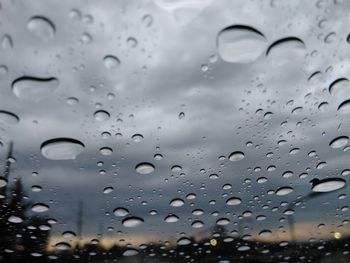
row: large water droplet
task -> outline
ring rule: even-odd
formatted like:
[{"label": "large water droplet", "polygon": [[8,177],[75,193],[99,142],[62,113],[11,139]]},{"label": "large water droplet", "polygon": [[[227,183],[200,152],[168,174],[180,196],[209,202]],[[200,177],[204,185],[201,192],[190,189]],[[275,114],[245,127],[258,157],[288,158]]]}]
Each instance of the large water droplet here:
[{"label": "large water droplet", "polygon": [[60,251],[66,251],[70,249],[71,247],[71,245],[65,242],[60,242],[56,244],[55,243],[55,248]]},{"label": "large water droplet", "polygon": [[341,98],[349,93],[350,84],[348,79],[346,78],[339,78],[332,82],[329,86],[329,92],[330,94],[338,97]]},{"label": "large water droplet", "polygon": [[346,100],[341,103],[339,104],[341,105],[339,105],[337,110],[342,114],[346,114],[350,113],[350,99],[348,100]]},{"label": "large water droplet", "polygon": [[123,252],[123,256],[130,257],[130,256],[134,256],[140,253],[139,252],[139,251],[135,249],[128,249]]},{"label": "large water droplet", "polygon": [[301,60],[304,58],[306,51],[305,45],[303,41],[298,38],[294,37],[287,37],[289,38],[284,38],[276,41],[270,45],[266,52],[266,54],[269,58],[273,60],[273,63],[277,66],[282,66],[282,65],[290,63],[297,60]]},{"label": "large water droplet", "polygon": [[240,198],[236,197],[231,197],[233,198],[228,199],[226,202],[227,205],[232,206],[238,205],[242,203],[240,202],[242,202]]},{"label": "large water droplet", "polygon": [[103,60],[104,66],[108,69],[113,69],[117,68],[120,64],[120,60],[115,56],[111,55],[108,55],[103,58]]},{"label": "large water droplet", "polygon": [[229,160],[232,161],[238,161],[242,160],[245,156],[243,152],[237,151],[236,152],[232,152],[229,156]]},{"label": "large water droplet", "polygon": [[45,212],[49,210],[49,206],[45,204],[41,203],[37,203],[33,205],[31,209],[32,209],[33,212],[37,212],[40,213]]},{"label": "large water droplet", "polygon": [[113,213],[117,216],[119,217],[123,217],[127,215],[128,213],[129,215],[129,211],[125,208],[121,207],[117,207],[119,208],[114,209]]},{"label": "large water droplet", "polygon": [[344,146],[348,143],[349,139],[349,137],[345,136],[342,136],[338,137],[332,140],[329,144],[330,147],[335,148],[340,148]]},{"label": "large water droplet", "polygon": [[27,26],[28,30],[36,37],[40,39],[45,42],[53,38],[55,33],[55,27],[53,23],[47,18],[42,16],[34,16],[28,21]]},{"label": "large water droplet", "polygon": [[317,192],[329,192],[337,190],[342,188],[345,187],[346,183],[346,182],[344,179],[340,178],[328,178],[320,180],[318,179],[314,179],[311,181],[312,185],[312,191]]},{"label": "large water droplet", "polygon": [[217,46],[218,52],[222,59],[228,62],[235,63],[249,63],[254,61],[258,59],[265,50],[267,43],[266,39],[262,33],[255,29],[251,27],[243,25],[235,25],[224,28],[220,31],[217,37]]},{"label": "large water droplet", "polygon": [[171,214],[171,215],[166,216],[164,220],[166,223],[174,223],[178,221],[179,219],[179,217],[175,215]]},{"label": "large water droplet", "polygon": [[24,76],[16,79],[12,84],[12,90],[15,95],[19,98],[24,100],[33,101],[39,101],[46,97],[50,96],[57,88],[60,82],[55,78],[40,78],[29,76]]},{"label": "large water droplet", "polygon": [[17,216],[10,216],[8,219],[9,222],[13,223],[18,224],[23,222],[23,219]]},{"label": "large water droplet", "polygon": [[0,110],[0,123],[7,124],[11,125],[16,124],[19,122],[19,117],[16,115],[14,113],[2,110]]},{"label": "large water droplet", "polygon": [[106,111],[102,110],[99,110],[94,113],[94,118],[98,121],[104,121],[109,119],[110,118],[110,114]]},{"label": "large water droplet", "polygon": [[136,227],[141,225],[144,221],[142,218],[136,217],[127,217],[129,218],[125,218],[122,222],[122,224],[126,227]]},{"label": "large water droplet", "polygon": [[184,205],[184,201],[183,200],[179,198],[174,198],[176,199],[173,199],[170,203],[171,206],[176,207],[180,207]]},{"label": "large water droplet", "polygon": [[44,142],[41,146],[41,151],[42,155],[48,159],[55,160],[65,160],[74,159],[83,151],[85,147],[83,143],[77,140],[69,138],[56,138]]},{"label": "large water droplet", "polygon": [[138,173],[143,174],[148,174],[152,173],[155,169],[155,166],[153,164],[145,162],[144,162],[142,163],[141,163],[137,165],[136,165],[135,169]]},{"label": "large water droplet", "polygon": [[282,187],[276,190],[276,195],[281,196],[287,195],[291,193],[293,190],[293,188],[289,187]]}]

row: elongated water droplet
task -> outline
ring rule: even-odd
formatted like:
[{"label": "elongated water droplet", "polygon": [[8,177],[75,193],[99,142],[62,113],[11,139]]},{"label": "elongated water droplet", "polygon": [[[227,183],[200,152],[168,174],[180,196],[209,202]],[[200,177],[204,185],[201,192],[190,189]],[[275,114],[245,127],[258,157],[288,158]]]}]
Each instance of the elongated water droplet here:
[{"label": "elongated water droplet", "polygon": [[346,183],[346,182],[344,179],[340,178],[328,178],[320,180],[318,179],[314,179],[311,181],[312,185],[312,191],[315,192],[329,192],[337,190],[342,188],[345,187]]},{"label": "elongated water droplet", "polygon": [[340,148],[344,146],[348,143],[349,139],[349,137],[345,136],[342,136],[338,137],[332,140],[329,144],[330,147],[335,148]]},{"label": "elongated water droplet", "polygon": [[250,63],[258,59],[262,55],[266,48],[267,44],[266,39],[262,33],[255,29],[251,27],[243,25],[235,25],[224,28],[220,31],[217,37],[217,46],[218,52],[221,58],[225,61],[233,63]]},{"label": "elongated water droplet", "polygon": [[238,205],[242,203],[240,202],[242,202],[240,198],[236,197],[231,197],[233,198],[228,199],[226,202],[227,205],[232,206]]},{"label": "elongated water droplet", "polygon": [[346,100],[341,103],[339,104],[341,105],[339,105],[337,110],[342,114],[346,114],[350,113],[350,99],[348,100]]},{"label": "elongated water droplet", "polygon": [[69,138],[56,138],[44,142],[41,146],[41,151],[42,155],[48,159],[55,160],[65,160],[74,159],[83,151],[85,147],[83,143],[77,140]]},{"label": "elongated water droplet", "polygon": [[294,189],[290,187],[282,187],[276,190],[276,195],[281,196],[287,195],[291,193]]},{"label": "elongated water droplet", "polygon": [[57,88],[60,82],[55,78],[40,78],[29,76],[24,76],[16,79],[12,84],[12,90],[15,95],[19,98],[24,100],[33,101],[39,101],[53,94],[53,93]]}]

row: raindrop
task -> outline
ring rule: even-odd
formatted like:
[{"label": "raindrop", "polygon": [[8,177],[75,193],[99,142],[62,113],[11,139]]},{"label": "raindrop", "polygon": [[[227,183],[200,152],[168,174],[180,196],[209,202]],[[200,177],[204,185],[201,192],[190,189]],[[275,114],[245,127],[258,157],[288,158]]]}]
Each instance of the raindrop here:
[{"label": "raindrop", "polygon": [[7,111],[1,110],[0,111],[0,123],[7,124],[11,125],[16,124],[19,122],[19,117],[13,113]]},{"label": "raindrop", "polygon": [[94,118],[98,121],[104,121],[109,119],[110,118],[110,114],[106,111],[102,110],[99,110],[94,113]]},{"label": "raindrop", "polygon": [[33,185],[31,188],[32,191],[35,192],[41,192],[42,191],[42,187],[38,185]]},{"label": "raindrop", "polygon": [[116,57],[112,55],[108,55],[103,58],[103,60],[104,66],[108,69],[114,69],[120,66],[120,60]]},{"label": "raindrop", "polygon": [[177,239],[177,244],[180,245],[188,245],[192,243],[192,242],[189,238],[183,237],[181,238],[178,240]]},{"label": "raindrop", "polygon": [[145,162],[141,163],[138,163],[140,164],[136,165],[135,169],[138,173],[143,174],[149,174],[153,172],[154,172],[155,168],[155,166],[153,164]]},{"label": "raindrop", "polygon": [[184,201],[183,200],[179,198],[174,198],[176,199],[173,199],[170,203],[171,206],[176,207],[180,207],[184,205]]},{"label": "raindrop", "polygon": [[182,169],[182,167],[178,165],[175,165],[171,167],[171,171],[174,172],[180,172]]},{"label": "raindrop", "polygon": [[18,224],[23,222],[23,219],[17,216],[10,216],[8,219],[9,222],[13,223]]},{"label": "raindrop", "polygon": [[166,223],[174,223],[178,221],[179,219],[179,217],[175,215],[171,215],[173,214],[166,216],[164,220]]},{"label": "raindrop", "polygon": [[131,37],[130,36],[127,40],[127,43],[129,47],[133,48],[137,47],[138,43],[136,39],[137,38]]},{"label": "raindrop", "polygon": [[251,27],[243,25],[232,25],[221,30],[217,37],[217,46],[218,52],[220,56],[224,61],[234,63],[249,63],[253,62],[259,58],[263,53],[266,48],[267,44],[266,39],[262,33],[255,29]]},{"label": "raindrop", "polygon": [[180,118],[178,119],[184,119],[185,117],[185,113],[184,112],[180,112],[178,117]]},{"label": "raindrop", "polygon": [[204,223],[202,222],[203,221],[198,220],[194,221],[191,225],[193,228],[202,228],[204,225]]},{"label": "raindrop", "polygon": [[5,34],[2,38],[1,41],[1,47],[4,49],[8,49],[13,48],[13,41],[10,35]]},{"label": "raindrop", "polygon": [[62,233],[62,235],[63,237],[69,239],[77,237],[76,236],[76,234],[72,231],[66,231]]},{"label": "raindrop", "polygon": [[329,92],[330,94],[338,97],[341,98],[344,93],[345,96],[348,92],[349,86],[349,80],[346,78],[339,78],[332,82],[329,86]]},{"label": "raindrop", "polygon": [[147,27],[148,27],[152,26],[153,22],[153,17],[151,15],[147,14],[143,16],[142,19],[142,23]]},{"label": "raindrop", "polygon": [[312,184],[312,191],[315,192],[329,192],[337,190],[342,188],[345,187],[346,183],[346,182],[344,179],[340,178],[328,178],[320,180],[318,179],[314,179],[310,181]]},{"label": "raindrop", "polygon": [[231,221],[227,218],[221,218],[217,220],[216,223],[218,225],[225,226],[223,225],[228,225],[230,222]]},{"label": "raindrop", "polygon": [[239,161],[245,158],[245,157],[244,153],[239,151],[234,151],[236,152],[232,152],[229,156],[229,160],[232,161]]},{"label": "raindrop", "polygon": [[65,242],[60,242],[56,244],[55,243],[55,248],[60,251],[66,251],[70,249],[71,247],[71,245]]},{"label": "raindrop", "polygon": [[139,252],[139,251],[135,249],[128,249],[123,252],[123,256],[130,257],[130,256],[134,256],[140,253]]},{"label": "raindrop", "polygon": [[35,16],[31,18],[30,19],[27,24],[27,29],[36,37],[40,39],[45,42],[53,38],[55,33],[55,27],[53,23],[48,19],[46,17],[40,16]]},{"label": "raindrop", "polygon": [[269,230],[261,230],[263,231],[259,232],[259,236],[264,237],[268,237],[272,235],[272,232]]},{"label": "raindrop", "polygon": [[114,209],[113,213],[118,217],[123,217],[129,214],[129,211],[125,208],[121,207],[117,207],[119,208]]},{"label": "raindrop", "polygon": [[232,206],[238,205],[242,203],[240,202],[242,202],[240,198],[236,197],[231,197],[233,198],[229,198],[226,202],[227,205]]},{"label": "raindrop", "polygon": [[32,209],[33,212],[37,212],[40,213],[45,212],[49,210],[49,206],[45,204],[41,203],[37,203],[33,205],[31,209]]},{"label": "raindrop", "polygon": [[348,143],[349,139],[349,137],[345,136],[342,136],[338,137],[332,140],[329,144],[330,147],[335,148],[340,148],[344,146]]},{"label": "raindrop", "polygon": [[103,148],[99,148],[101,149],[99,150],[102,155],[108,156],[112,154],[113,152],[113,150],[111,148],[107,147],[101,147]]},{"label": "raindrop", "polygon": [[29,76],[23,76],[13,81],[12,86],[12,90],[15,95],[19,98],[24,100],[33,101],[37,102],[51,95],[57,88],[60,82],[55,78],[40,78]]},{"label": "raindrop", "polygon": [[0,188],[6,186],[8,182],[7,183],[7,179],[1,176],[0,177]]},{"label": "raindrop", "polygon": [[49,140],[48,140],[41,144],[41,152],[44,157],[48,159],[55,160],[65,160],[74,159],[83,151],[85,147],[83,143],[77,140],[69,138],[57,138]]},{"label": "raindrop", "polygon": [[125,218],[122,222],[122,224],[126,227],[135,227],[140,226],[143,222],[144,224],[144,220],[142,218],[136,217],[127,217],[129,218]]},{"label": "raindrop", "polygon": [[143,135],[139,134],[134,134],[132,137],[133,141],[136,142],[141,142],[143,139],[144,138]]},{"label": "raindrop", "polygon": [[281,66],[285,64],[291,63],[293,61],[301,59],[305,56],[305,45],[303,41],[298,38],[294,37],[288,37],[286,38],[280,39],[271,44],[268,48],[266,52],[266,56],[270,57],[273,61],[276,66]]},{"label": "raindrop", "polygon": [[103,193],[106,194],[112,193],[111,192],[115,189],[112,187],[107,187],[103,189]]},{"label": "raindrop", "polygon": [[348,100],[343,101],[340,105],[339,105],[337,110],[342,114],[346,114],[350,113],[350,99]]},{"label": "raindrop", "polygon": [[73,97],[68,97],[66,100],[66,102],[67,104],[73,106],[71,105],[75,105],[79,103],[79,100],[77,98]]},{"label": "raindrop", "polygon": [[289,187],[282,187],[276,190],[276,195],[280,196],[284,196],[290,194],[293,190],[293,188]]}]

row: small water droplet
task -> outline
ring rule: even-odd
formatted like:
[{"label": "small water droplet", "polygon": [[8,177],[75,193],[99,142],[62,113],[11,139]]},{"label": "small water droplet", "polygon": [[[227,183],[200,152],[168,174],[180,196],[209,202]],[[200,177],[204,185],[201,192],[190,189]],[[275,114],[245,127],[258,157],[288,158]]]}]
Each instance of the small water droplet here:
[{"label": "small water droplet", "polygon": [[9,222],[13,223],[18,224],[23,222],[23,219],[17,216],[10,216],[8,219]]},{"label": "small water droplet", "polygon": [[101,149],[99,150],[102,155],[108,156],[112,154],[113,152],[113,150],[111,148],[107,147],[101,147],[103,148],[99,148]]},{"label": "small water droplet", "polygon": [[128,257],[134,256],[139,254],[139,251],[135,249],[128,249],[123,252],[123,256]]},{"label": "small water droplet", "polygon": [[65,251],[70,250],[71,246],[71,245],[65,242],[60,242],[56,244],[55,243],[55,248],[60,251]]},{"label": "small water droplet", "polygon": [[19,121],[19,117],[13,113],[8,111],[0,110],[0,123],[11,125],[17,124]]}]

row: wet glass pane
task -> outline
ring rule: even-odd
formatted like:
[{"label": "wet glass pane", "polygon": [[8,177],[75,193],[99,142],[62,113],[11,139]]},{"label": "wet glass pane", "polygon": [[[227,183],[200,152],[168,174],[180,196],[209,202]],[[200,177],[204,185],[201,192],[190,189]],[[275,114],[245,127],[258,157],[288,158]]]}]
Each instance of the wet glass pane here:
[{"label": "wet glass pane", "polygon": [[250,262],[350,262],[350,241],[348,185],[350,137],[350,0],[293,1],[199,0],[0,0],[0,262],[8,263],[27,262],[105,262],[217,262],[221,263]]}]

